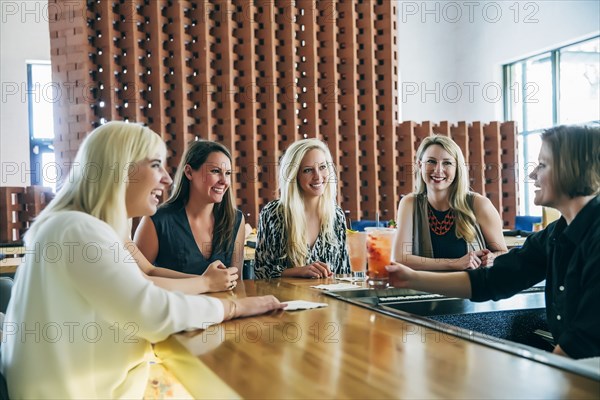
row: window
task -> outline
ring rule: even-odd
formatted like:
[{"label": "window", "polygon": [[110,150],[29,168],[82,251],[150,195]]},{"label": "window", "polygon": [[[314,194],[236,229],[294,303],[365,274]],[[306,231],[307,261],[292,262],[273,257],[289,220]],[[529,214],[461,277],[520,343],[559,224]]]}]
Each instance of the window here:
[{"label": "window", "polygon": [[547,52],[504,66],[505,104],[505,120],[516,120],[518,132],[519,191],[522,201],[519,208],[519,215],[542,215],[541,208],[533,204],[533,184],[528,176],[537,163],[537,159],[541,144],[541,132],[550,127],[565,124],[585,124],[600,121],[600,36]]},{"label": "window", "polygon": [[41,185],[55,189],[57,178],[53,143],[54,137],[53,104],[56,97],[55,88],[52,82],[51,67],[49,62],[36,61],[27,63],[27,88],[29,119],[30,153],[30,170],[35,171],[31,176],[31,185]]}]

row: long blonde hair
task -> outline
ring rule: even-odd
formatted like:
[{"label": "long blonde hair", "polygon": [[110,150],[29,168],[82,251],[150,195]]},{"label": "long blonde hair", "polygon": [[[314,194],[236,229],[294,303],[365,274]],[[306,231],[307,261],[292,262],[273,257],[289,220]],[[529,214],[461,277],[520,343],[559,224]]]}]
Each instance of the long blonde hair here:
[{"label": "long blonde hair", "polygon": [[327,146],[322,141],[315,139],[305,139],[293,143],[285,152],[280,162],[278,181],[280,192],[280,204],[278,212],[282,214],[287,241],[285,245],[287,258],[293,267],[305,265],[308,255],[307,243],[305,235],[307,229],[303,195],[297,179],[298,174],[303,159],[308,152],[314,149],[324,152],[330,173],[322,195],[319,199],[318,209],[320,221],[320,231],[326,241],[335,241],[334,225],[336,208],[337,180],[331,154]]},{"label": "long blonde hair", "polygon": [[82,211],[108,223],[123,240],[129,236],[129,224],[126,206],[126,191],[129,179],[129,173],[137,162],[141,161],[158,152],[164,157],[166,153],[165,144],[157,134],[148,128],[138,124],[113,121],[98,127],[85,138],[77,154],[68,176],[57,195],[40,214],[27,232],[25,239],[33,238],[38,227],[55,213],[66,210]]},{"label": "long blonde hair", "polygon": [[[454,158],[456,165],[456,175],[450,187],[449,203],[451,208],[455,211],[456,231],[456,236],[463,239],[467,242],[471,242],[475,239],[476,233],[475,229],[476,219],[474,212],[469,206],[467,199],[469,192],[469,179],[465,160],[461,150],[457,144],[449,137],[438,135],[433,135],[423,139],[417,151],[417,160],[421,162],[424,152],[432,145],[439,145]],[[427,188],[422,176],[420,168],[415,168],[415,177],[416,185],[415,194],[420,195],[427,193]]]},{"label": "long blonde hair", "polygon": [[[222,152],[232,163],[232,157],[230,151],[223,145],[217,142],[204,140],[190,142],[186,151],[182,157],[175,176],[173,188],[170,198],[166,201],[165,205],[170,204],[185,207],[189,201],[190,191],[190,182],[185,173],[185,166],[189,165],[192,170],[196,171],[202,167],[210,155],[215,152]],[[221,202],[214,204],[213,213],[215,224],[213,231],[213,242],[216,247],[212,250],[215,254],[221,251],[226,251],[226,246],[233,239],[236,232],[234,232],[236,213],[235,202],[233,192],[233,173],[230,185],[225,194]]]}]

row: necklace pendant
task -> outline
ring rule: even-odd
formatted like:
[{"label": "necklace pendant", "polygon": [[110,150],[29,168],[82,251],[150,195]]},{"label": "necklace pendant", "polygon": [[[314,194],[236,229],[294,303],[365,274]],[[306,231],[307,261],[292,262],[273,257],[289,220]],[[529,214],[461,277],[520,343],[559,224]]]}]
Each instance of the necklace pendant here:
[{"label": "necklace pendant", "polygon": [[428,205],[428,217],[430,229],[433,233],[439,236],[443,236],[449,232],[454,224],[455,217],[454,216],[454,212],[451,208],[442,221],[439,221],[434,214],[430,205]]}]

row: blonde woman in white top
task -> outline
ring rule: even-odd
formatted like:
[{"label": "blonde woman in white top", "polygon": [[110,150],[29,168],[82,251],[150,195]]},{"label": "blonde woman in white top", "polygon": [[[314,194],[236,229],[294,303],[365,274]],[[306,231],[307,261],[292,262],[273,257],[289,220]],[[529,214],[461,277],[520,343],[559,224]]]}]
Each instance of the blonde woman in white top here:
[{"label": "blonde woman in white top", "polygon": [[39,216],[26,235],[27,254],[24,263],[18,270],[12,297],[7,311],[2,349],[2,369],[8,383],[10,398],[141,398],[147,383],[148,371],[147,355],[151,350],[150,344],[182,330],[201,328],[235,317],[258,314],[283,307],[276,298],[269,296],[240,299],[235,301],[187,295],[162,289],[146,278],[125,247],[129,232],[128,218],[153,214],[156,210],[159,197],[171,182],[163,166],[166,150],[163,141],[150,129],[134,124],[111,122],[98,128],[87,137],[78,153],[70,175],[56,197]]}]

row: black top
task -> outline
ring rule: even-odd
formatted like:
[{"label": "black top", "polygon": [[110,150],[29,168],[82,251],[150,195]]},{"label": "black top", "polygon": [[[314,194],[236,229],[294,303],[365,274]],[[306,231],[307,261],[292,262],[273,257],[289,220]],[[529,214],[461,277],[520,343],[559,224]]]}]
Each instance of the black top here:
[{"label": "black top", "polygon": [[[467,252],[467,244],[465,240],[457,237],[455,233],[456,223],[454,222],[448,232],[443,235],[439,235],[433,232],[430,226],[429,230],[432,244],[434,258],[449,258],[454,259],[463,257]],[[443,221],[451,210],[443,211],[439,211],[428,205],[437,219],[439,221]]]},{"label": "black top", "polygon": [[[434,254],[430,231],[434,228],[440,233],[447,224],[444,220],[432,223],[430,216],[430,206],[427,197],[427,193],[414,194],[413,221],[412,255],[430,258],[444,257],[443,247],[441,255]],[[472,227],[474,235],[473,239],[468,243],[464,243],[463,252],[458,256],[463,257],[468,250],[481,250],[487,248],[485,238],[477,221],[473,221]],[[474,212],[474,203],[477,195],[471,191],[466,194],[466,204],[470,210]],[[452,234],[456,235],[456,230],[451,230]]]},{"label": "black top", "polygon": [[497,300],[509,297],[546,279],[546,312],[548,324],[555,340],[568,355],[574,358],[583,358],[600,356],[600,318],[597,313],[600,303],[600,196],[595,196],[578,214],[569,226],[563,217],[542,231],[534,234],[527,239],[523,246],[495,259],[493,267],[468,271],[471,283],[473,301]]},{"label": "black top", "polygon": [[204,273],[209,264],[217,260],[222,261],[225,266],[230,267],[237,233],[241,222],[242,214],[240,210],[236,210],[236,216],[234,224],[232,240],[225,247],[226,251],[212,251],[209,260],[202,255],[202,249],[206,250],[213,246],[213,242],[202,245],[203,249],[198,248],[189,224],[185,208],[179,205],[169,204],[158,209],[157,213],[151,217],[157,233],[159,246],[157,257],[154,263],[157,266],[191,274],[200,275]]}]

